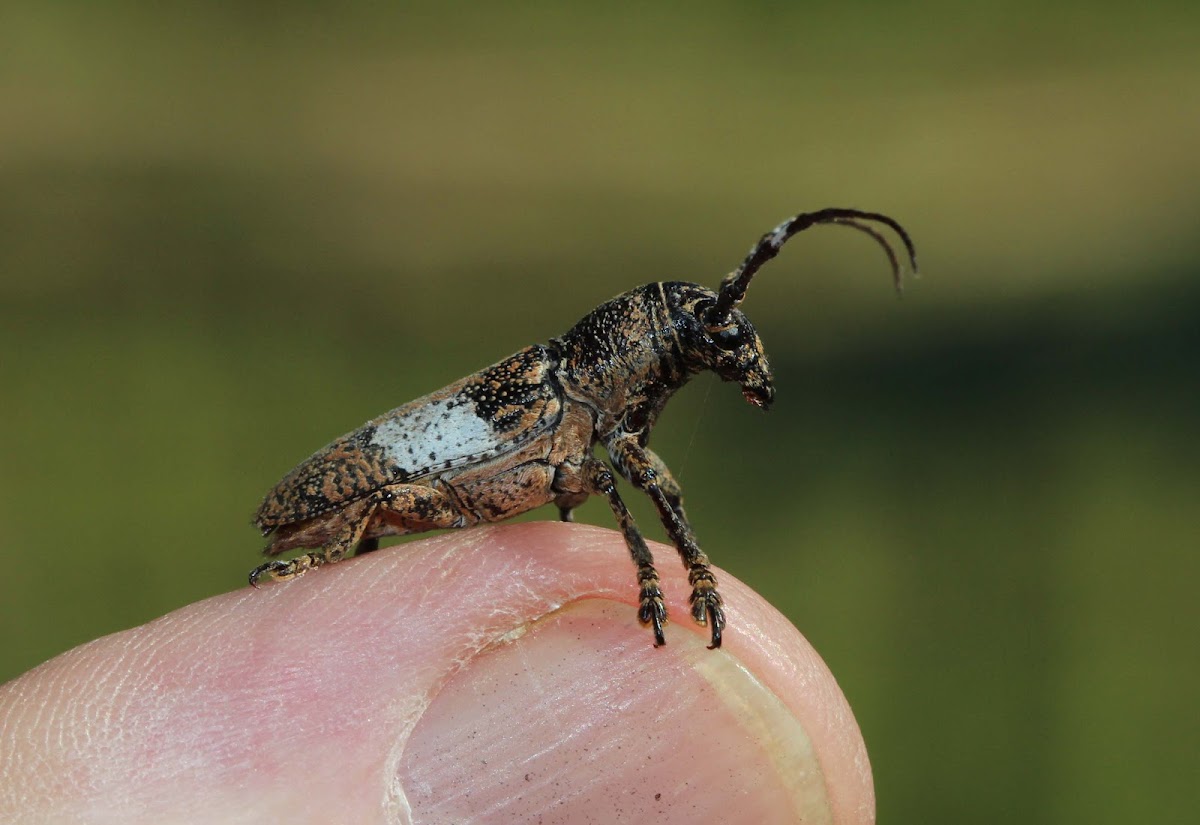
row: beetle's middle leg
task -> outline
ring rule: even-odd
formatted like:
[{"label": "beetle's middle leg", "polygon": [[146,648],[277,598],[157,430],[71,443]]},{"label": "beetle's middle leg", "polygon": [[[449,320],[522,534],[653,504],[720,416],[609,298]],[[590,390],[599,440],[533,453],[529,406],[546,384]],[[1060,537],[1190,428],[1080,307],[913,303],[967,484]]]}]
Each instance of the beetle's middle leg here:
[{"label": "beetle's middle leg", "polygon": [[606,446],[611,458],[625,477],[650,497],[672,542],[677,549],[687,570],[692,592],[689,599],[692,609],[692,617],[699,625],[710,625],[712,650],[720,647],[725,620],[721,597],[707,556],[699,547],[683,510],[681,488],[663,461],[652,451],[640,445],[632,438],[615,440]]},{"label": "beetle's middle leg", "polygon": [[589,492],[579,492],[581,493],[565,494],[560,495],[555,499],[555,503],[559,511],[560,521],[569,523],[574,521],[573,512],[576,508],[585,502],[591,493]]}]

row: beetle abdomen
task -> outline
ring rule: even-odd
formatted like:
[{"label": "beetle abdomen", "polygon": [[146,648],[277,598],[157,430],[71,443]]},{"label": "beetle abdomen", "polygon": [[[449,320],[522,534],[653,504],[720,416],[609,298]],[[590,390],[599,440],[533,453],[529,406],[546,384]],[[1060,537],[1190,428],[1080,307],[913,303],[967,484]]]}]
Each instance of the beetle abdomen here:
[{"label": "beetle abdomen", "polygon": [[559,390],[549,378],[555,363],[548,349],[539,345],[525,349],[492,366],[436,392],[386,413],[330,444],[296,467],[268,494],[255,516],[255,524],[267,532],[281,525],[317,517],[391,484],[404,483],[492,459],[517,449],[558,422],[563,411]]}]

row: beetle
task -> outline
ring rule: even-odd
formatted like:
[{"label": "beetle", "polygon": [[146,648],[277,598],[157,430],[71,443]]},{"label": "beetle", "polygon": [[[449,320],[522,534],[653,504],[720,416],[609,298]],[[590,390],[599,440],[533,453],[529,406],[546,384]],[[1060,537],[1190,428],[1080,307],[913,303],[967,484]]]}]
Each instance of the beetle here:
[{"label": "beetle", "polygon": [[650,498],[689,575],[691,618],[711,631],[711,650],[720,647],[726,620],[715,578],[684,513],[681,489],[664,462],[647,446],[651,430],[670,397],[692,377],[706,370],[739,385],[747,402],[766,410],[774,399],[773,377],[759,335],[739,307],[756,272],[794,235],[818,224],[840,224],[868,234],[886,251],[897,292],[902,288],[902,271],[894,249],[877,224],[891,229],[903,242],[913,273],[917,271],[915,247],[905,229],[886,215],[844,208],[828,208],[791,217],[764,235],[715,291],[684,281],[657,282],[640,286],[596,307],[561,337],[534,345],[442,389],[390,411],[326,446],[296,467],[266,495],[253,522],[271,540],[263,552],[270,557],[297,548],[320,548],[287,561],[269,560],[248,574],[253,587],[261,578],[292,579],[316,567],[342,560],[356,545],[358,554],[376,550],[379,537],[500,521],[553,502],[563,521],[571,521],[572,511],[593,494],[607,499],[634,562],[639,590],[638,620],[653,629],[655,647],[663,644],[667,612],[651,552],[617,490],[615,473],[592,452],[601,443],[618,474]]}]

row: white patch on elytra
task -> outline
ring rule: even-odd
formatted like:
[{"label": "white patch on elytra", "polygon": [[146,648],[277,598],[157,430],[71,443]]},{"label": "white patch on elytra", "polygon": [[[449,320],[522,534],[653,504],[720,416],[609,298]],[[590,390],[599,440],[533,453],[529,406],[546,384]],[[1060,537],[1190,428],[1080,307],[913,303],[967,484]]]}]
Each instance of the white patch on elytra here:
[{"label": "white patch on elytra", "polygon": [[501,451],[497,435],[486,420],[480,418],[472,402],[456,397],[421,404],[401,414],[390,417],[377,426],[371,442],[382,449],[387,459],[411,476],[435,470],[453,468]]}]

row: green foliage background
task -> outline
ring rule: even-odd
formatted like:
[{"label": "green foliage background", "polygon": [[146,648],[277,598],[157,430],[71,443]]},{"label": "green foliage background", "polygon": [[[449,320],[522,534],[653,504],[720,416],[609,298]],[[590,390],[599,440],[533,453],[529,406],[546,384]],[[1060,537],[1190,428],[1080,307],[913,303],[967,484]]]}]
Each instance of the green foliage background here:
[{"label": "green foliage background", "polygon": [[[755,284],[746,304],[777,366],[777,408],[763,417],[714,379],[695,381],[669,407],[654,442],[684,484],[698,532],[713,558],[782,608],[823,653],[853,704],[871,752],[882,821],[935,823],[1184,822],[1194,813],[1200,744],[1196,505],[1200,484],[1200,151],[1200,14],[1193,3],[717,3],[325,4],[10,3],[0,13],[0,680],[71,647],[242,584],[260,543],[246,522],[264,491],[300,457],[367,418],[564,329],[601,300],[643,281],[678,278],[715,284],[761,233],[789,214],[833,204],[875,209],[898,216],[918,240],[924,273],[897,302],[877,247],[836,228],[798,238]],[[582,518],[608,525],[604,505],[589,503]],[[638,509],[648,534],[661,537],[646,507]]]}]

